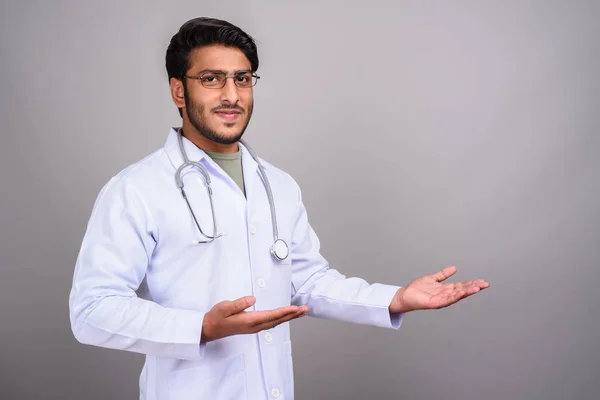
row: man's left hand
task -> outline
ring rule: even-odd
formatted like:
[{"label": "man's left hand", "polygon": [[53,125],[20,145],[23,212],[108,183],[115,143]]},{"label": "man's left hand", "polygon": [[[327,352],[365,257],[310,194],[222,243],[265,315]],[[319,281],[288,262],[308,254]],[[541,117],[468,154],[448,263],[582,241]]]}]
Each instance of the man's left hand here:
[{"label": "man's left hand", "polygon": [[490,286],[488,282],[480,279],[456,283],[440,283],[456,273],[457,268],[453,266],[449,266],[434,274],[422,276],[416,279],[406,286],[399,289],[396,293],[389,307],[390,312],[396,313],[427,309],[437,309],[449,306]]}]

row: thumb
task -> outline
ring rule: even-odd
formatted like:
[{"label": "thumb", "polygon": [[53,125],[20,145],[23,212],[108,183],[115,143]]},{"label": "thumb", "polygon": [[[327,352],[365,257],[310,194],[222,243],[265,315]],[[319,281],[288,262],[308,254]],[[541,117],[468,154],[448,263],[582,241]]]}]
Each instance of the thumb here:
[{"label": "thumb", "polygon": [[228,317],[232,315],[237,314],[243,311],[254,304],[256,300],[253,296],[248,296],[235,300],[229,303],[224,309],[225,317]]},{"label": "thumb", "polygon": [[434,279],[437,282],[441,282],[447,279],[453,275],[457,272],[457,270],[456,266],[449,266],[436,273],[431,275]]}]

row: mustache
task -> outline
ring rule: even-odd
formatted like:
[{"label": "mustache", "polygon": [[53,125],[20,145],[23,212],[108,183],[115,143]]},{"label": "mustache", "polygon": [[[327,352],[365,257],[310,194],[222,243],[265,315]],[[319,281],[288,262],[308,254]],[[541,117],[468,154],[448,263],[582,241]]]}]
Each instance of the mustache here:
[{"label": "mustache", "polygon": [[237,110],[243,113],[246,111],[241,107],[238,105],[222,105],[211,109],[211,112],[215,112],[227,110]]}]

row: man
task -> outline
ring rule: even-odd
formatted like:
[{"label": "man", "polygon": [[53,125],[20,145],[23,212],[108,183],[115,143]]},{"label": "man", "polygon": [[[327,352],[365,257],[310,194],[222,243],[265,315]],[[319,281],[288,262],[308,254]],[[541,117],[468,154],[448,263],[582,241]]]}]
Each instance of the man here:
[{"label": "man", "polygon": [[489,286],[483,279],[453,284],[440,283],[457,271],[453,266],[415,280],[405,287],[370,283],[358,278],[347,278],[329,266],[319,252],[319,241],[308,221],[299,186],[289,175],[261,159],[256,159],[241,139],[253,112],[253,86],[257,83],[258,55],[253,39],[236,26],[222,20],[199,18],[186,22],[172,38],[165,57],[172,98],[182,117],[182,129],[171,129],[163,147],[118,173],[103,187],[95,203],[76,264],[70,300],[71,327],[76,338],[82,343],[146,354],[146,360],[140,378],[141,399],[292,399],[294,395],[289,321],[305,315],[398,329],[406,311],[446,307]]}]

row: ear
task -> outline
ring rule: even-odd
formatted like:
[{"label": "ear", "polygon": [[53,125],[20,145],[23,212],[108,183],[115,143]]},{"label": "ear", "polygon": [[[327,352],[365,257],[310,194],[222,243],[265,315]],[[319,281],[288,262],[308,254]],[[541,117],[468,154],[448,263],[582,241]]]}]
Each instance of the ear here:
[{"label": "ear", "polygon": [[170,89],[173,101],[178,108],[184,108],[185,106],[184,89],[183,84],[181,80],[176,78],[170,78]]}]

